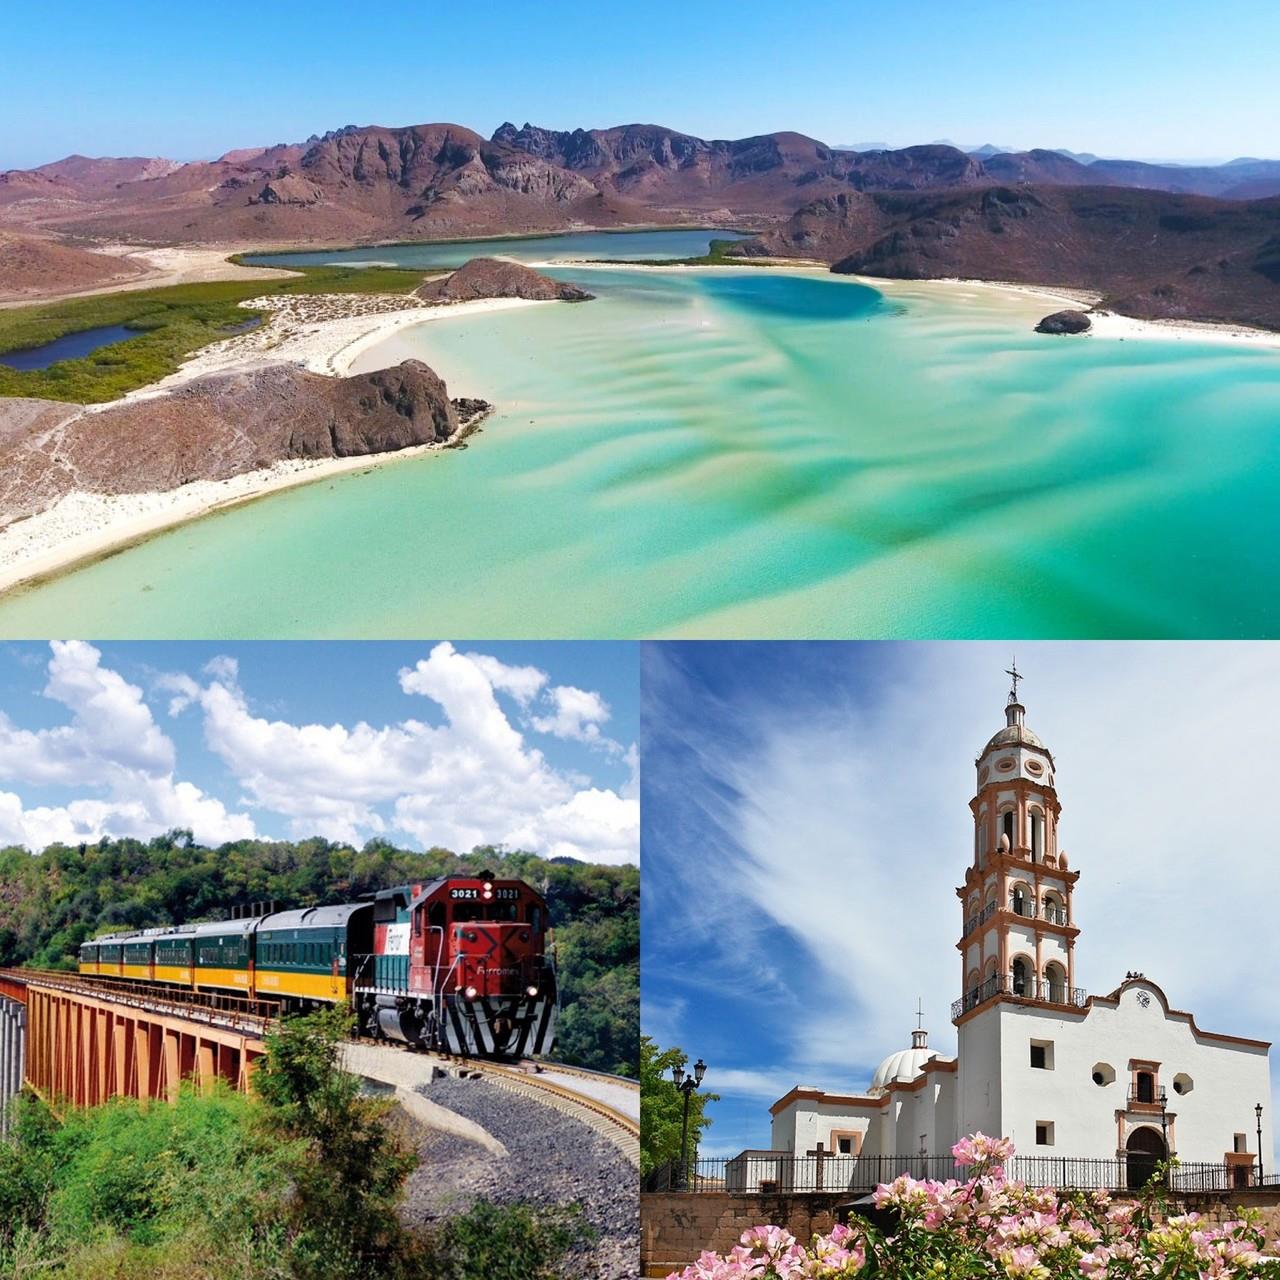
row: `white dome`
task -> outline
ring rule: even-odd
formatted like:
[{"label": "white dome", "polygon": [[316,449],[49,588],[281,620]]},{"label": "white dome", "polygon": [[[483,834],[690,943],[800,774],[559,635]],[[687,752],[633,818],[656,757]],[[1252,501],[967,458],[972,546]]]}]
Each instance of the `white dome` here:
[{"label": "white dome", "polygon": [[[920,1043],[912,1048],[901,1050],[886,1057],[881,1063],[874,1074],[871,1086],[871,1092],[883,1091],[889,1084],[896,1082],[909,1082],[917,1077],[923,1069],[925,1063],[936,1056],[935,1052]],[[920,1041],[924,1037],[914,1037]]]}]

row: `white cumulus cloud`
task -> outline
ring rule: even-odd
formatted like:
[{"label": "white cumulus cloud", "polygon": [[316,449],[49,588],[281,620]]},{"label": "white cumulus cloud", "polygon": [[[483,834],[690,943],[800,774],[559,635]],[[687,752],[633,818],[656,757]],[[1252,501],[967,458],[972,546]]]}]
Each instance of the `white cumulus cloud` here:
[{"label": "white cumulus cloud", "polygon": [[198,839],[213,844],[254,835],[254,822],[244,813],[230,813],[221,802],[175,776],[176,755],[173,743],[156,723],[140,689],[101,663],[101,651],[83,641],[52,643],[44,696],[67,709],[68,723],[33,731],[16,726],[6,714],[0,712],[0,782],[11,786],[56,786],[90,790],[96,794],[59,805],[28,805],[17,791],[0,791],[0,841],[37,849],[55,841],[93,841],[103,836],[148,838],[176,827],[190,828]]}]

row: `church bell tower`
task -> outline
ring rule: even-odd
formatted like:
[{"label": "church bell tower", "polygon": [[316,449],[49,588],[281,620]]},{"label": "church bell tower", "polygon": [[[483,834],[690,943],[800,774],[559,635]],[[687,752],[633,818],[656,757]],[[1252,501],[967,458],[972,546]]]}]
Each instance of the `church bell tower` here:
[{"label": "church bell tower", "polygon": [[1058,845],[1059,806],[1052,753],[1025,723],[1025,709],[1017,693],[1021,675],[1014,664],[1008,673],[1013,680],[1005,709],[1005,725],[988,741],[976,760],[977,791],[970,803],[974,825],[973,857],[958,895],[962,908],[962,931],[957,947],[961,955],[962,997],[953,1003],[952,1018],[958,1024],[978,1009],[998,1000],[1076,1007],[1085,999],[1074,987],[1074,945],[1077,934],[1071,899],[1078,873],[1068,869],[1066,855]]}]

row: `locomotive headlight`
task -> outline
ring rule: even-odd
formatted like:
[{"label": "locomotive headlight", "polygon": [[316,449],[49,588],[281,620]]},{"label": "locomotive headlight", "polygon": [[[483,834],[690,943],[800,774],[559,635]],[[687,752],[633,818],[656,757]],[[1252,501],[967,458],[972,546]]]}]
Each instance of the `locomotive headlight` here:
[{"label": "locomotive headlight", "polygon": [[538,988],[531,984],[527,989],[527,995],[532,998],[538,996]]},{"label": "locomotive headlight", "polygon": [[491,899],[493,895],[493,886],[491,882],[484,882],[482,886],[482,896],[486,899]]},{"label": "locomotive headlight", "polygon": [[476,999],[479,993],[477,988],[474,986],[467,986],[464,993],[467,999],[472,1000]]}]

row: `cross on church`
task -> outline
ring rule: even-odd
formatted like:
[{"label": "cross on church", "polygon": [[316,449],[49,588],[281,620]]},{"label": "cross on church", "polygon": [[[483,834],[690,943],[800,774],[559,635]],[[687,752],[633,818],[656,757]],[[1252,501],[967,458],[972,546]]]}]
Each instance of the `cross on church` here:
[{"label": "cross on church", "polygon": [[824,1164],[826,1159],[835,1154],[825,1150],[823,1142],[818,1142],[816,1148],[805,1152],[807,1156],[816,1158],[816,1170],[815,1189],[819,1192],[824,1191]]},{"label": "cross on church", "polygon": [[922,999],[918,997],[917,1022],[917,1029],[923,1029],[923,1020]]},{"label": "cross on church", "polygon": [[1016,670],[1016,656],[1011,663],[1011,667],[1004,672],[1012,677],[1012,687],[1010,698],[1011,702],[1017,702],[1018,698],[1018,682],[1026,678]]}]

